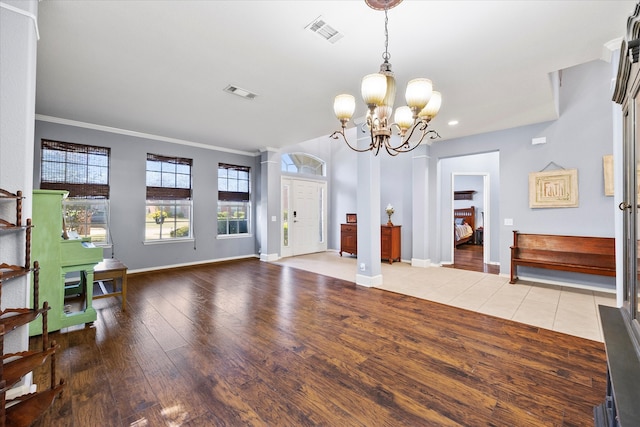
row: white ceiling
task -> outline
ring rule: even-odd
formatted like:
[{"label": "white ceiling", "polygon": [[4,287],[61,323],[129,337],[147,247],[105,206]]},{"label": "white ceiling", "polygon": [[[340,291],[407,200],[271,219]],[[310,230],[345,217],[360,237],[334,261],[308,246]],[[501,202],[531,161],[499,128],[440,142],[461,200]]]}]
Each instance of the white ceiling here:
[{"label": "white ceiling", "polygon": [[[266,147],[278,148],[329,134],[340,127],[332,112],[333,96],[347,91],[359,99],[360,81],[363,75],[378,71],[384,49],[384,12],[371,10],[363,1],[197,1],[43,0],[39,5],[40,40],[38,44],[36,113],[46,120],[62,119],[144,133],[182,141],[250,152]],[[607,43],[617,48],[636,1],[429,1],[407,0],[389,11],[389,51],[398,86],[397,106],[402,105],[405,83],[414,77],[428,77],[443,96],[443,108],[432,124],[443,140],[550,120],[557,118],[549,73],[608,56]],[[304,28],[319,15],[345,36],[334,45]],[[222,91],[229,83],[259,94],[250,101]],[[365,106],[358,101],[355,117],[365,115]],[[461,123],[454,128],[446,124],[453,118]]]}]

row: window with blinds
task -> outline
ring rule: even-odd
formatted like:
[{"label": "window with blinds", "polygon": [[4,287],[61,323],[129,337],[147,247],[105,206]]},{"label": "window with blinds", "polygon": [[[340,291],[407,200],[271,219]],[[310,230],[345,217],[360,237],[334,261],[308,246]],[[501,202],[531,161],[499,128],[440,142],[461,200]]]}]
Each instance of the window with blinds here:
[{"label": "window with blinds", "polygon": [[236,235],[249,234],[250,228],[250,167],[220,163],[218,169],[218,235]]},{"label": "window with blinds", "polygon": [[41,144],[41,150],[40,189],[51,190],[63,190],[69,193],[63,202],[64,226],[68,236],[72,238],[90,238],[92,242],[99,244],[108,244],[110,239],[109,226],[109,182],[110,148],[42,139]]},{"label": "window with blinds", "polygon": [[109,170],[110,148],[47,140],[42,140],[41,155],[41,178],[40,189],[67,190],[70,198],[86,198],[109,199]]},{"label": "window with blinds", "polygon": [[166,156],[148,153],[146,167],[146,196],[145,241],[159,241],[192,238],[191,214],[192,210],[192,159]]}]

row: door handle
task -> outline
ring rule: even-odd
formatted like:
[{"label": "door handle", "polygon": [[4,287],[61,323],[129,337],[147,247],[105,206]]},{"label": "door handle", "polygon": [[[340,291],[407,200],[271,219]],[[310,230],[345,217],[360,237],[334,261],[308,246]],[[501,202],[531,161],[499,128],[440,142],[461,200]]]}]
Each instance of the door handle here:
[{"label": "door handle", "polygon": [[631,204],[625,202],[621,202],[618,206],[619,209],[623,211],[632,207]]}]

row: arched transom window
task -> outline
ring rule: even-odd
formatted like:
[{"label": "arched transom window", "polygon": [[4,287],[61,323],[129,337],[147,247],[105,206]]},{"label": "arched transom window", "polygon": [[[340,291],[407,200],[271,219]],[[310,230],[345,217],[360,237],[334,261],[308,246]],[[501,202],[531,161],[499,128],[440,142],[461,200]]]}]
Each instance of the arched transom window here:
[{"label": "arched transom window", "polygon": [[325,162],[314,156],[303,153],[286,153],[281,155],[281,168],[282,172],[297,174],[302,174],[320,176],[325,176]]}]

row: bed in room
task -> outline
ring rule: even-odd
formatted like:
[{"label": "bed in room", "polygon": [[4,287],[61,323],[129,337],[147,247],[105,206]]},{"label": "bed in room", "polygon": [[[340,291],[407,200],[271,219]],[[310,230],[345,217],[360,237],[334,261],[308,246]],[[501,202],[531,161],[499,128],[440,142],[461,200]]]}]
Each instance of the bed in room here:
[{"label": "bed in room", "polygon": [[471,206],[472,207],[464,208],[454,209],[454,238],[455,246],[457,246],[473,240],[475,221],[475,207]]}]

